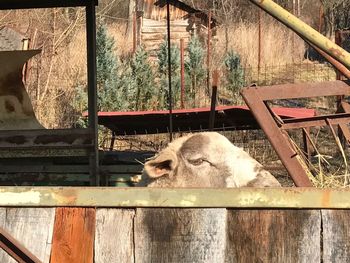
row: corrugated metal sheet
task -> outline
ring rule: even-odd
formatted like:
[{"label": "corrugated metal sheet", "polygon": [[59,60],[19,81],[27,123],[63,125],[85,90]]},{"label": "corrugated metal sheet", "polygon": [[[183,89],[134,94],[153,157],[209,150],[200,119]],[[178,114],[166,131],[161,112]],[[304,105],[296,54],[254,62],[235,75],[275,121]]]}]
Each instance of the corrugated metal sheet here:
[{"label": "corrugated metal sheet", "polygon": [[[168,128],[169,118],[168,111],[140,111],[136,112],[98,112],[99,125],[103,125],[112,130],[118,135],[150,134],[157,133],[168,132]],[[215,130],[235,130],[256,129],[260,128],[247,106],[220,106],[216,108]],[[210,108],[196,108],[192,109],[187,109],[173,110],[173,115],[174,131],[195,131],[208,129]],[[315,109],[297,108],[273,108],[273,111],[283,119],[312,117],[316,115]],[[83,116],[87,116],[86,112]]]}]

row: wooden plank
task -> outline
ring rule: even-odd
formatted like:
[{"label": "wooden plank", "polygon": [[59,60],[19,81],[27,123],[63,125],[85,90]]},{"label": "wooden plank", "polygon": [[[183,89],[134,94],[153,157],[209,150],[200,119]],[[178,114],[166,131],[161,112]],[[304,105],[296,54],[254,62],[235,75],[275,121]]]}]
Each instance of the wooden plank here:
[{"label": "wooden plank", "polygon": [[70,263],[72,262],[77,263],[81,262],[86,263],[93,262],[93,249],[95,226],[95,209],[91,208],[57,208],[56,211],[55,221],[53,233],[53,239],[51,255],[51,263]]},{"label": "wooden plank", "polygon": [[[149,27],[156,26],[166,26],[166,20],[158,20],[143,18],[143,26]],[[171,26],[176,25],[184,25],[184,26],[188,25],[188,20],[186,19],[183,19],[179,20],[174,20],[170,22]]]},{"label": "wooden plank", "polygon": [[[25,247],[43,262],[49,262],[51,249],[52,238],[55,210],[54,208],[0,208],[0,226],[4,228],[7,232],[17,240]],[[4,251],[0,250],[0,263],[15,262],[15,261],[7,255]]]},{"label": "wooden plank", "polygon": [[134,261],[134,242],[133,237],[134,235],[133,230],[135,210],[125,209],[97,209],[96,214],[95,253],[95,263],[116,262],[130,263]]},{"label": "wooden plank", "polygon": [[334,262],[349,262],[350,256],[350,228],[349,224],[350,216],[350,210],[322,210],[323,236],[323,263]]},{"label": "wooden plank", "polygon": [[[141,32],[142,32],[143,35],[148,34],[163,34],[165,35],[167,31],[167,27],[165,26],[160,26],[158,27],[143,27]],[[173,29],[173,27],[171,31],[173,33],[181,33],[189,35],[189,33],[187,30],[186,26],[178,26]]]},{"label": "wooden plank", "polygon": [[137,209],[135,219],[135,262],[224,262],[225,253],[226,225],[226,209]]},{"label": "wooden plank", "polygon": [[[152,45],[153,43],[153,41],[164,41],[164,39],[166,35],[165,33],[163,34],[159,33],[161,34],[148,33],[150,34],[143,34],[142,37],[142,41],[146,42],[150,42],[149,43],[145,43],[145,45],[149,45],[148,44]],[[185,32],[186,33],[172,33],[171,38],[171,39],[175,40],[173,39],[189,38],[189,34]]]},{"label": "wooden plank", "polygon": [[288,188],[202,188],[158,188],[136,187],[123,188],[103,187],[6,187],[2,186],[0,189],[0,206],[44,207],[52,206],[87,207],[181,207],[192,208],[190,207],[204,208],[294,208],[327,209],[331,208],[346,209],[350,209],[350,189]]},{"label": "wooden plank", "polygon": [[228,237],[226,247],[226,262],[291,262],[320,262],[320,257],[321,249],[320,245],[321,231],[321,216],[319,211],[315,210],[228,210],[228,221],[227,225]]}]

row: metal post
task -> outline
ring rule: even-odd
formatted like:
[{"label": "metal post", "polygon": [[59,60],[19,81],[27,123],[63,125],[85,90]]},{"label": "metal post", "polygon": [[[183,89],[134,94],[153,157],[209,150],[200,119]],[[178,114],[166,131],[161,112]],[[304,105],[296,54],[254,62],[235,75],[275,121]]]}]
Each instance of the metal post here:
[{"label": "metal post", "polygon": [[210,10],[209,12],[208,17],[208,30],[207,47],[207,93],[209,96],[210,92],[210,65],[211,47],[211,18],[212,14]]},{"label": "metal post", "polygon": [[[341,32],[340,30],[336,30],[335,33],[335,43],[340,46],[342,46],[342,41]],[[341,76],[342,76],[339,71],[340,70],[336,70],[336,80],[341,80]]]},{"label": "metal post", "polygon": [[309,139],[310,135],[309,137],[310,131],[310,127],[306,127],[305,129],[302,129],[303,141],[303,147],[305,155],[308,161],[309,161],[308,166],[311,161],[311,147]]},{"label": "metal post", "polygon": [[209,130],[214,130],[215,124],[215,111],[216,107],[217,95],[218,81],[219,75],[217,70],[216,69],[213,73],[213,84],[212,89],[211,106],[209,120]]},{"label": "metal post", "polygon": [[109,151],[113,151],[116,138],[116,134],[113,130],[111,133],[111,141],[109,149]]},{"label": "metal post", "polygon": [[321,33],[323,25],[324,11],[324,9],[322,3],[321,3],[319,11],[319,20],[318,31]]},{"label": "metal post", "polygon": [[97,69],[96,60],[96,23],[95,4],[95,0],[89,0],[86,6],[86,20],[87,42],[87,64],[88,86],[88,114],[89,128],[92,134],[93,138],[93,150],[90,156],[90,185],[100,186],[99,167],[99,162],[98,139],[98,128],[97,105],[97,82],[96,73]]},{"label": "metal post", "polygon": [[135,54],[137,47],[137,24],[136,11],[134,11],[133,18],[133,54]]},{"label": "metal post", "polygon": [[262,49],[261,51],[262,43],[262,33],[261,16],[261,9],[259,9],[258,12],[258,80],[259,78],[261,67],[261,55]]},{"label": "metal post", "polygon": [[169,108],[169,138],[170,142],[172,141],[173,137],[173,129],[172,102],[172,87],[171,68],[171,48],[170,21],[170,7],[169,0],[167,0],[167,31],[168,51],[168,74],[169,96],[168,100]]},{"label": "metal post", "polygon": [[185,86],[185,76],[184,59],[184,39],[180,39],[180,50],[181,74],[181,108],[184,109],[184,104]]}]

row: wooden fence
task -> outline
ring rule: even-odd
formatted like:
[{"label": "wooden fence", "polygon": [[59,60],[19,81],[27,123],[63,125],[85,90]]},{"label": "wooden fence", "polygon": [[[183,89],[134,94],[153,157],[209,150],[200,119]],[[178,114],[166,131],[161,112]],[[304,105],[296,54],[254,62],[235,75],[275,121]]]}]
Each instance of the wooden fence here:
[{"label": "wooden fence", "polygon": [[[350,191],[344,190],[293,189],[171,189],[139,189],[140,194],[135,194],[135,189],[87,188],[9,188],[1,187],[0,192],[0,226],[43,262],[239,262],[350,262],[350,210]],[[15,262],[5,252],[0,251],[0,262]],[[205,201],[214,208],[205,208]],[[220,209],[220,205],[229,207]],[[129,195],[129,199],[124,198]]]}]

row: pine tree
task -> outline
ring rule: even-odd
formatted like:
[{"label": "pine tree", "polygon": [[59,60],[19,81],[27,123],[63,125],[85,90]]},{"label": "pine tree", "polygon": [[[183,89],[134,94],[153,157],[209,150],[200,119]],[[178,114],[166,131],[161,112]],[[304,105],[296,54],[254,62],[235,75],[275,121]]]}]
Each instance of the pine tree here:
[{"label": "pine tree", "polygon": [[193,101],[193,106],[195,107],[196,94],[198,91],[198,87],[200,83],[204,80],[205,74],[205,70],[203,66],[204,54],[204,50],[197,36],[193,36],[190,41],[188,45],[188,56],[185,62],[185,70],[191,81],[191,87],[189,91],[190,96]]},{"label": "pine tree", "polygon": [[[168,69],[168,43],[166,39],[161,45],[159,50],[157,54],[158,62],[158,66],[160,81],[160,87],[158,95],[158,100],[160,104],[161,108],[166,109],[168,108],[169,96],[169,92]],[[180,53],[179,48],[175,45],[171,45],[170,54],[171,69],[172,85],[172,95],[173,105],[176,105],[178,103],[180,94],[180,79],[179,75],[180,67]]]},{"label": "pine tree", "polygon": [[239,93],[240,89],[244,86],[244,71],[241,65],[241,61],[240,56],[239,54],[232,50],[227,53],[227,54],[224,60],[225,65],[227,70],[226,79],[228,84],[227,86],[228,90],[232,92],[234,101],[237,102],[237,101],[239,97]]},{"label": "pine tree", "polygon": [[[97,29],[97,33],[96,44],[97,48],[96,52],[97,68],[97,80],[98,102],[98,110],[107,111],[112,111],[126,109],[127,103],[125,92],[124,82],[118,80],[118,61],[116,56],[114,53],[114,48],[115,42],[113,38],[108,36],[106,26],[102,24]],[[76,94],[74,102],[72,102],[72,107],[76,110],[78,114],[87,110],[88,105],[87,92],[87,87],[82,85],[76,88]],[[87,124],[85,119],[79,118],[76,123],[76,126],[81,127],[86,127]]]},{"label": "pine tree", "polygon": [[139,47],[136,53],[131,62],[131,71],[133,79],[133,84],[130,88],[129,92],[130,108],[136,110],[146,110],[150,108],[155,91],[155,86],[154,75],[149,60],[148,54],[143,47]]},{"label": "pine tree", "polygon": [[120,110],[126,107],[125,100],[120,85],[118,82],[118,74],[117,76],[118,62],[117,57],[114,52],[114,48],[115,42],[113,37],[108,36],[107,29],[105,25],[101,24],[97,29],[96,43],[97,49],[96,55],[97,65],[97,78],[98,100],[98,106],[99,110],[106,111]]}]

